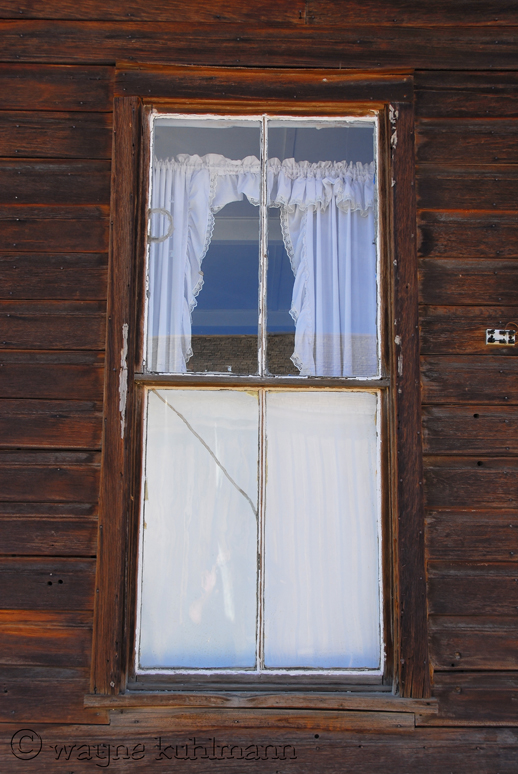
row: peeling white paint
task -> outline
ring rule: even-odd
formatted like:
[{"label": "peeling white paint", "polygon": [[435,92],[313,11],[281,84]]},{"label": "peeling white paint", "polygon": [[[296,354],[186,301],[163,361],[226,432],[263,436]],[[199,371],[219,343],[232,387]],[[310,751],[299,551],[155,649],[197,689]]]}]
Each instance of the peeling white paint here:
[{"label": "peeling white paint", "polygon": [[394,340],[396,345],[399,346],[401,345],[401,337],[398,335],[396,335]]},{"label": "peeling white paint", "polygon": [[396,123],[400,112],[391,105],[389,105],[389,119],[392,126],[392,133],[390,143],[392,148],[396,148],[397,144],[397,134]]},{"label": "peeling white paint", "polygon": [[124,439],[127,394],[128,384],[128,371],[127,366],[128,344],[128,324],[124,323],[122,327],[123,343],[121,351],[121,355],[119,377],[119,406],[121,430],[121,439]]},{"label": "peeling white paint", "polygon": [[403,355],[401,352],[398,357],[397,364],[398,374],[400,377],[403,376]]}]

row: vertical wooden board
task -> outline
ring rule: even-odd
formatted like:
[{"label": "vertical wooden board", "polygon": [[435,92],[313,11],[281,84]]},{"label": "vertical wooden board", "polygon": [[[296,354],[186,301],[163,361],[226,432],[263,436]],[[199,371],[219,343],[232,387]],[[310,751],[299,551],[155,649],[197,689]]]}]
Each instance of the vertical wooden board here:
[{"label": "vertical wooden board", "polygon": [[0,111],[0,157],[28,158],[41,158],[110,159],[111,143],[111,117],[109,113],[48,112],[42,111],[36,112],[27,110],[14,112]]},{"label": "vertical wooden board", "polygon": [[[74,111],[111,111],[113,87],[113,68],[105,66],[27,64],[11,63],[0,64],[0,110],[26,110],[29,105],[31,110]],[[23,28],[19,34],[23,36]]]},{"label": "vertical wooden board", "polygon": [[15,299],[106,299],[107,255],[91,253],[62,254],[42,253],[8,253],[0,254],[0,298]]},{"label": "vertical wooden board", "polygon": [[514,510],[481,510],[455,511],[446,509],[427,512],[426,520],[427,557],[432,560],[451,560],[464,561],[467,557],[472,561],[491,561],[495,562],[518,561],[518,516]]}]

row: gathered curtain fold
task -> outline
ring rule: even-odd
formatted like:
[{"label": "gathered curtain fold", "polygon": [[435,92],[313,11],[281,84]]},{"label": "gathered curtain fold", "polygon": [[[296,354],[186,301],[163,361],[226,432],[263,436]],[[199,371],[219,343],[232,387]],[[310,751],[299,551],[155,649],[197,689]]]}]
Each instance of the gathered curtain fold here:
[{"label": "gathered curtain fold", "polygon": [[[295,322],[295,347],[292,359],[302,375],[343,376],[371,376],[377,373],[376,315],[375,164],[336,162],[296,162],[293,158],[282,161],[274,158],[267,161],[267,206],[280,208],[283,239],[295,278],[290,313]],[[180,154],[175,159],[155,160],[153,170],[150,227],[149,298],[147,367],[151,372],[184,373],[191,354],[191,315],[203,283],[202,263],[210,244],[214,227],[214,215],[226,205],[246,198],[257,207],[260,202],[261,163],[252,155],[242,160],[230,160],[218,154],[196,155]]]}]

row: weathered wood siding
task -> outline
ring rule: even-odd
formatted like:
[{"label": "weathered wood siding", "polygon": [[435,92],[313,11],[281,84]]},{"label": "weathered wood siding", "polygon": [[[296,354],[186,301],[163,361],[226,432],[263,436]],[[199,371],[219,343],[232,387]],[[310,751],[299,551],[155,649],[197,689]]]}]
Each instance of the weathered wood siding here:
[{"label": "weathered wood siding", "polygon": [[[292,771],[417,772],[515,772],[518,749],[518,440],[518,348],[487,348],[484,330],[518,320],[518,10],[515,2],[466,0],[444,3],[367,0],[262,0],[254,5],[234,0],[187,2],[129,0],[125,3],[5,0],[0,7],[0,351],[0,496],[1,552],[0,669],[3,690],[0,708],[7,771],[27,771],[30,765],[9,752],[10,735],[29,724],[44,737],[46,753],[38,757],[38,772],[92,771],[96,761],[56,763],[51,744],[146,743],[150,754],[140,763],[119,761],[117,771],[157,771],[155,737],[176,738],[182,745],[192,735],[218,736],[223,743],[296,745],[297,759],[282,764]],[[107,710],[84,707],[91,663],[102,423],[113,106],[116,61],[239,67],[414,69],[420,296],[421,360],[430,644],[439,714],[410,714],[385,712],[223,711]],[[238,770],[242,764],[202,762],[197,770]],[[260,83],[248,95],[261,98]],[[326,98],[324,83],[314,99]]]}]

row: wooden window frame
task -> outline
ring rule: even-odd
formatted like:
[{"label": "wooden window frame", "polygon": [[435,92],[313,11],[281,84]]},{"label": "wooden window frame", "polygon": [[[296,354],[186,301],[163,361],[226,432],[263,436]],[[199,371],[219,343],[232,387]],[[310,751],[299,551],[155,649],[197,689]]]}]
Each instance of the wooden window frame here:
[{"label": "wooden window frame", "polygon": [[[390,589],[390,604],[385,606],[384,623],[387,652],[386,688],[404,699],[426,700],[430,695],[430,671],[428,657],[420,410],[413,97],[411,73],[362,73],[351,71],[271,71],[184,67],[145,67],[120,65],[117,72],[114,123],[105,392],[98,551],[90,702],[116,706],[132,697],[128,680],[132,669],[138,523],[139,449],[142,390],[136,389],[143,332],[145,223],[149,152],[145,118],[151,107],[177,113],[263,113],[303,115],[354,115],[377,111],[380,124],[380,154],[387,149],[380,170],[384,177],[379,213],[383,220],[381,246],[385,259],[385,361],[391,364],[389,399],[385,407],[390,443],[386,498],[390,515],[384,526],[383,544],[385,587]],[[168,690],[168,704],[185,705],[186,694],[175,698],[174,687],[159,680],[146,684],[150,691]],[[201,693],[193,700],[197,706],[212,706],[215,698]],[[283,705],[282,696],[293,706],[285,680],[274,706]],[[159,693],[149,693],[146,703],[163,703]],[[311,706],[311,699],[302,693],[299,706]],[[347,679],[343,690],[357,681]]]}]

